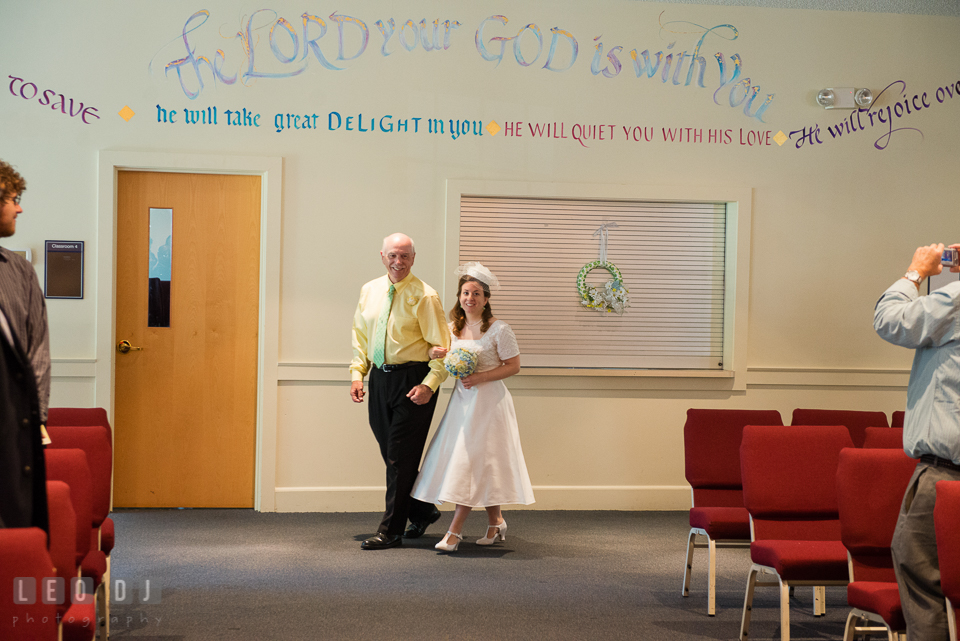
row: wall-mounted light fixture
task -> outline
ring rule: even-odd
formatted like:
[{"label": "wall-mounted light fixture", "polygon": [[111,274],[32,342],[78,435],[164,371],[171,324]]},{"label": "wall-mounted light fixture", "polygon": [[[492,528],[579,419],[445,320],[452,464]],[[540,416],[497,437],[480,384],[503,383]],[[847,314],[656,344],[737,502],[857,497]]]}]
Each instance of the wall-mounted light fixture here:
[{"label": "wall-mounted light fixture", "polygon": [[873,95],[871,90],[866,88],[840,87],[842,88],[826,88],[821,90],[817,95],[816,99],[818,104],[826,109],[846,109],[867,108],[873,103]]},{"label": "wall-mounted light fixture", "polygon": [[872,91],[868,88],[861,88],[856,90],[854,96],[854,100],[857,106],[865,109],[871,106],[874,98]]}]

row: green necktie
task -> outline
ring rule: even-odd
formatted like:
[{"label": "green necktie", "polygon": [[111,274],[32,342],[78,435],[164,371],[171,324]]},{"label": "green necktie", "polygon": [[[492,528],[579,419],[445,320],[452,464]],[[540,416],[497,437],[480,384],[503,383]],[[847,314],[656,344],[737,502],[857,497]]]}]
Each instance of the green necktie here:
[{"label": "green necktie", "polygon": [[395,285],[391,283],[387,296],[383,304],[377,324],[374,340],[373,362],[376,367],[380,367],[384,363],[385,357],[385,344],[387,323],[390,312],[395,291]]}]

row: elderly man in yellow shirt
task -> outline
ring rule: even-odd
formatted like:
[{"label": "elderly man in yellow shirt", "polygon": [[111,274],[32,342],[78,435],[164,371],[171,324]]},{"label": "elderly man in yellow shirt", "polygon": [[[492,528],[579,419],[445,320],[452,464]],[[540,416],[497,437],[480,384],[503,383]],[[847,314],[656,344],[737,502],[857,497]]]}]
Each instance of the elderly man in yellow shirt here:
[{"label": "elderly man in yellow shirt", "polygon": [[[388,274],[363,285],[353,323],[352,338],[354,356],[350,367],[352,382],[350,392],[353,402],[362,403],[365,395],[363,378],[369,371],[369,421],[386,465],[386,508],[378,533],[361,544],[362,549],[385,549],[402,545],[402,536],[417,538],[441,515],[436,507],[410,497],[437,400],[436,391],[447,375],[441,359],[429,360],[428,351],[433,346],[450,347],[450,335],[438,293],[411,273],[415,258],[414,242],[408,236],[397,233],[384,239],[380,257]],[[404,533],[408,516],[411,524]]]}]

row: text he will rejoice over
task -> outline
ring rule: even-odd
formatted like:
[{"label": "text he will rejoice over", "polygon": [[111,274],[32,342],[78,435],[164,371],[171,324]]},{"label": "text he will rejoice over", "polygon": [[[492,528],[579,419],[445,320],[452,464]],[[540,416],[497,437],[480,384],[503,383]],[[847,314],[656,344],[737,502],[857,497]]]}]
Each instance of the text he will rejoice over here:
[{"label": "text he will rejoice over", "polygon": [[631,124],[505,121],[501,124],[493,120],[486,122],[481,119],[453,119],[414,117],[398,117],[393,115],[371,116],[360,113],[347,115],[334,110],[324,114],[275,113],[270,121],[260,113],[244,108],[223,109],[213,106],[202,109],[170,109],[157,105],[157,122],[165,125],[224,126],[253,130],[264,128],[275,132],[320,131],[350,133],[394,134],[399,133],[444,135],[456,140],[464,136],[494,136],[502,132],[502,137],[568,140],[587,148],[592,143],[618,140],[630,142],[654,142],[762,146],[773,146],[775,133],[770,130],[701,128],[697,127],[656,127]]}]

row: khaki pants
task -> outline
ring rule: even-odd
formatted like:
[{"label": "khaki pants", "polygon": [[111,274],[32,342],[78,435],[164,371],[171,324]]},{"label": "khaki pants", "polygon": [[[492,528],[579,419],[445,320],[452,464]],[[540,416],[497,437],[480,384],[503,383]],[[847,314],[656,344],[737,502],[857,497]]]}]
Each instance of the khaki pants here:
[{"label": "khaki pants", "polygon": [[936,496],[935,485],[938,480],[960,480],[960,472],[920,462],[912,476],[903,500],[891,546],[903,611],[907,626],[907,641],[948,641],[948,629],[944,597],[940,583],[940,575],[933,515]]}]

